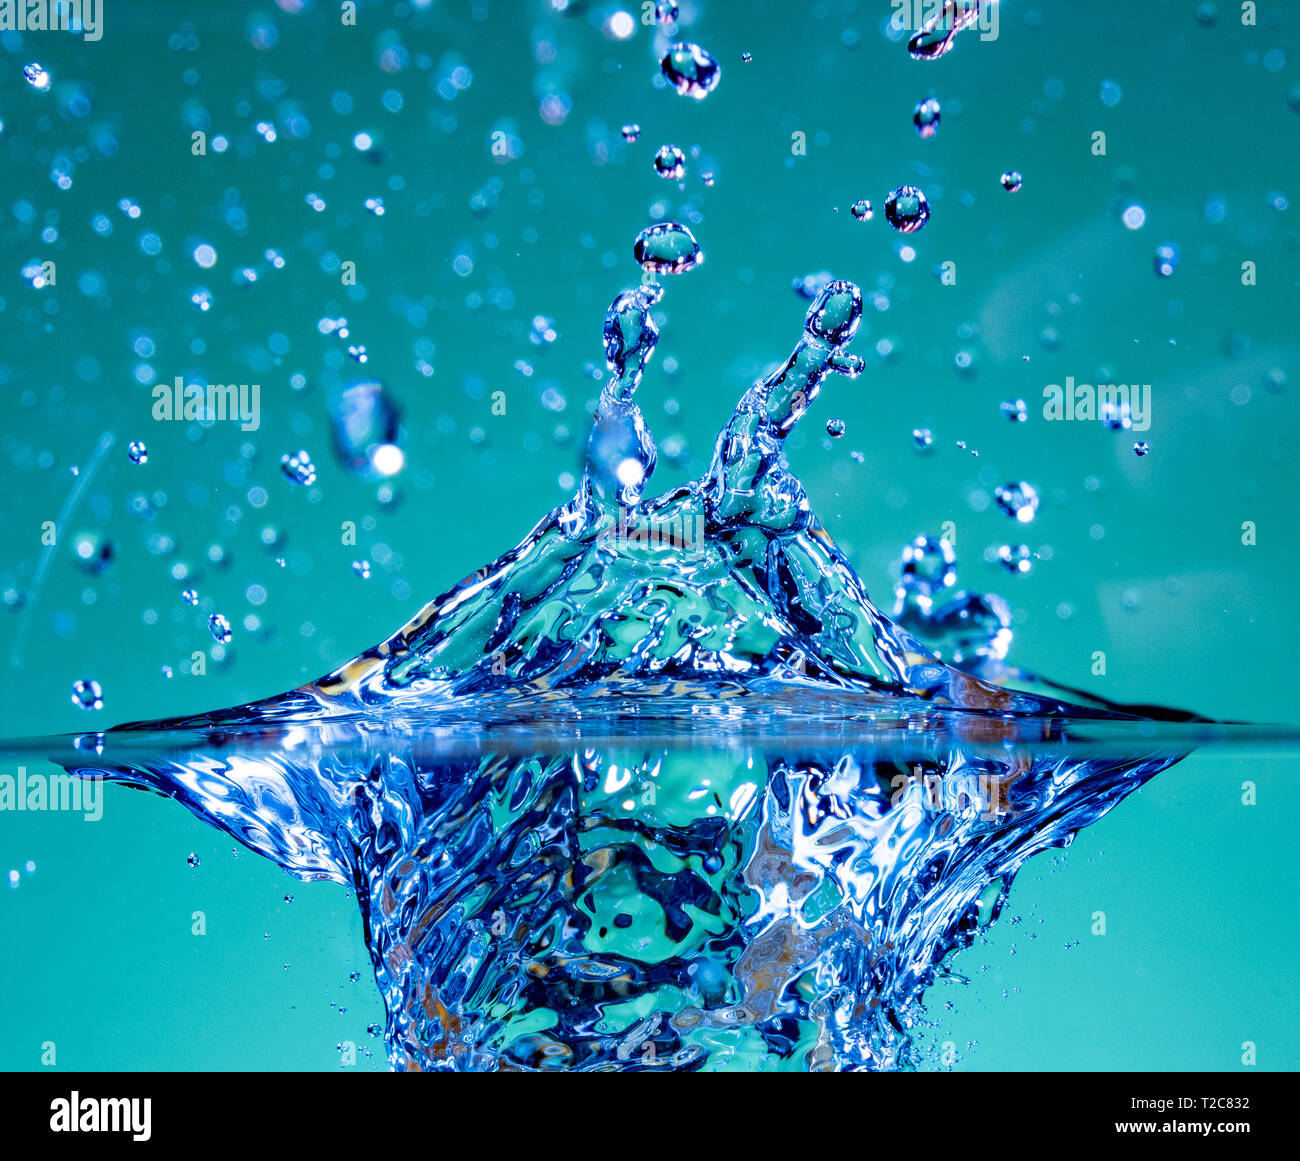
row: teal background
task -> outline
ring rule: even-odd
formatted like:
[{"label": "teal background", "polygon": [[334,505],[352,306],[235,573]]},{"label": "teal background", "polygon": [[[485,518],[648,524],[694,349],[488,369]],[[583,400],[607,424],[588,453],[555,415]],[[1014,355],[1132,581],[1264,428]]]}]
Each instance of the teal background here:
[{"label": "teal background", "polygon": [[[1001,592],[1016,611],[1015,663],[1117,700],[1159,701],[1226,718],[1294,722],[1297,249],[1298,139],[1297,9],[1265,2],[1252,29],[1225,3],[1206,27],[1191,2],[1002,5],[996,41],[967,32],[943,61],[919,63],[879,32],[888,4],[683,3],[682,30],[722,61],[722,84],[702,103],[658,86],[654,31],[613,42],[600,29],[612,7],[526,3],[359,4],[357,28],[342,27],[335,5],[116,2],[98,44],[54,33],[0,36],[0,498],[0,737],[54,733],[232,705],[307,681],[375,642],[467,572],[512,545],[566,492],[558,480],[577,469],[606,305],[638,276],[631,241],[656,216],[689,220],[708,257],[700,269],[668,282],[658,354],[638,398],[660,443],[660,490],[699,473],[735,400],[797,340],[803,310],[790,279],[824,268],[888,295],[888,310],[869,307],[854,348],[868,361],[859,380],[833,382],[787,446],[815,507],[884,605],[901,545],[952,521],[964,586]],[[55,1039],[61,1067],[335,1067],[335,1045],[379,1017],[353,902],[334,885],[299,886],[162,801],[115,790],[101,822],[0,817],[0,871],[35,860],[37,873],[0,892],[0,1068],[35,1068],[40,1039]],[[967,961],[950,1040],[979,1040],[963,1067],[1235,1067],[1243,1039],[1260,1042],[1260,1067],[1296,1067],[1297,1012],[1280,988],[1295,904],[1284,888],[1295,756],[1207,752],[1177,767],[1078,839],[1064,875],[1030,864],[1007,910],[1048,920],[1032,948],[1005,920]],[[341,469],[328,447],[329,393],[362,377],[380,378],[402,407],[407,462],[391,502]],[[1145,434],[1042,419],[1042,387],[1109,367],[1116,381],[1152,384],[1153,424]],[[261,383],[261,429],[154,422],[140,363],[161,380]],[[102,432],[117,441],[82,496],[37,587],[42,521],[55,520]],[[923,187],[933,210],[926,229],[903,238],[883,221],[885,193],[906,181]],[[996,484],[1029,480],[1044,499],[1034,524],[1015,527],[989,501]],[[1022,539],[1049,558],[1015,578],[984,562],[985,549]],[[116,547],[108,573],[88,577],[68,551],[78,532],[96,532]],[[654,176],[650,158],[663,142],[700,150],[681,189]],[[291,488],[278,457],[307,447],[320,475],[314,488]],[[369,359],[359,368],[316,320],[343,315]],[[937,137],[919,140],[910,112],[932,94],[945,109]],[[75,679],[99,680],[106,707],[86,714],[68,701]],[[20,272],[33,258],[57,262],[57,285],[37,291]],[[204,622],[218,610],[235,626],[232,647],[215,651]],[[1169,241],[1182,251],[1174,277],[1156,278],[1152,252]],[[542,349],[527,340],[533,315],[553,317],[560,338]],[[193,129],[229,138],[226,153],[190,154]],[[562,125],[538,116],[548,93],[571,102]],[[462,63],[473,79],[449,101],[437,88]],[[998,403],[1024,397],[1030,421],[1007,424]],[[50,70],[48,93],[23,82],[29,59]],[[492,157],[497,129],[523,146],[519,157]],[[1132,202],[1146,208],[1145,227],[1127,231],[1118,216]],[[469,199],[495,179],[496,205],[480,216]],[[219,251],[211,271],[189,258],[199,240]],[[1246,776],[1260,782],[1260,806],[1238,805]],[[59,156],[73,162],[66,191],[48,177]],[[933,455],[912,448],[916,426],[934,429]],[[351,145],[360,130],[377,138],[377,162]],[[1087,935],[1095,909],[1110,916],[1110,935]],[[209,935],[188,934],[193,909],[207,911]],[[185,672],[193,650],[208,652],[206,676]],[[847,212],[863,196],[877,208],[867,224]],[[138,493],[152,497],[151,521],[130,514]],[[359,286],[340,285],[342,260],[357,262]],[[126,459],[132,439],[148,443],[147,465]],[[1025,175],[1017,195],[998,184],[1011,167]],[[188,300],[199,285],[215,300],[203,315]],[[566,397],[559,415],[540,401],[547,386]],[[232,282],[243,265],[260,267],[252,288]],[[848,428],[833,444],[822,431],[831,415]],[[1100,100],[1104,80],[1122,87],[1117,105]],[[357,546],[340,543],[344,520],[358,524]],[[1243,261],[1257,263],[1258,285],[1241,285]]]}]

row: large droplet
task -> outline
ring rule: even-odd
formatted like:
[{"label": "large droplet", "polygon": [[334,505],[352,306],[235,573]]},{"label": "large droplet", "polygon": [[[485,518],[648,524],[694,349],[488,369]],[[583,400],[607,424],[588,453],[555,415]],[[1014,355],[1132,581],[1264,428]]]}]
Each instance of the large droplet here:
[{"label": "large droplet", "polygon": [[643,269],[656,273],[673,274],[683,273],[700,264],[704,257],[697,241],[687,227],[675,222],[663,222],[648,227],[638,234],[634,246],[634,257]]},{"label": "large droplet", "polygon": [[903,185],[891,191],[886,200],[884,209],[886,218],[893,227],[904,233],[911,233],[923,227],[928,220],[930,213],[928,202],[924,194],[919,188],[909,185]]},{"label": "large droplet", "polygon": [[661,62],[661,70],[679,94],[702,100],[717,86],[721,73],[720,65],[709,53],[696,44],[687,42],[673,44]]}]

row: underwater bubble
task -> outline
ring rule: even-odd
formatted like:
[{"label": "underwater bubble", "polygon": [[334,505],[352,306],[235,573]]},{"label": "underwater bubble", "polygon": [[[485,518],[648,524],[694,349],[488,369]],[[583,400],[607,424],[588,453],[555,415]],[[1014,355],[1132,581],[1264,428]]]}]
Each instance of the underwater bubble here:
[{"label": "underwater bubble", "polygon": [[1133,452],[1138,458],[1145,457],[1149,452],[1149,443],[1140,441],[1133,444]]},{"label": "underwater bubble", "polygon": [[141,441],[131,441],[128,446],[128,456],[132,463],[139,464],[143,464],[147,462],[148,456],[147,446]]},{"label": "underwater bubble", "polygon": [[925,21],[918,32],[909,39],[908,52],[915,60],[938,60],[950,51],[958,34],[978,21],[980,14],[981,2],[987,4],[990,0],[942,0],[944,2],[928,6],[926,10],[933,12]]},{"label": "underwater bubble", "polygon": [[1039,499],[1037,492],[1031,485],[1022,481],[999,486],[995,491],[995,497],[1000,508],[1005,514],[1025,523],[1032,521],[1038,509]]},{"label": "underwater bubble", "polygon": [[933,442],[933,435],[931,430],[927,428],[915,428],[912,433],[912,437],[914,445],[918,450],[926,450],[931,449]]},{"label": "underwater bubble", "polygon": [[621,133],[626,142],[632,143],[638,140],[640,135],[640,125],[633,123],[627,123],[622,126]]},{"label": "underwater bubble", "polygon": [[720,79],[721,69],[716,59],[694,42],[673,44],[661,62],[661,71],[679,94],[699,100],[704,98],[715,89]]},{"label": "underwater bubble", "polygon": [[873,218],[874,214],[872,203],[869,200],[863,199],[854,202],[851,208],[851,212],[854,218],[860,221],[869,221]]},{"label": "underwater bubble", "polygon": [[352,563],[352,569],[355,575],[364,580],[371,579],[371,563],[367,560],[354,560]]},{"label": "underwater bubble", "polygon": [[228,644],[232,638],[232,632],[228,619],[223,615],[214,613],[208,617],[208,629],[214,640],[221,644]]},{"label": "underwater bubble", "polygon": [[1172,244],[1162,244],[1156,248],[1154,256],[1154,270],[1160,277],[1169,277],[1176,271],[1179,259],[1179,248]]},{"label": "underwater bubble", "polygon": [[1122,101],[1122,88],[1118,83],[1112,80],[1103,80],[1100,89],[1100,98],[1103,104],[1109,107],[1113,107]]},{"label": "underwater bubble", "polygon": [[937,132],[941,119],[941,108],[939,102],[934,98],[929,98],[917,104],[914,111],[913,120],[917,133],[921,138],[926,139],[933,137]]},{"label": "underwater bubble", "polygon": [[300,448],[296,453],[285,453],[281,458],[281,470],[286,479],[296,485],[308,486],[316,482],[316,471],[307,451]]},{"label": "underwater bubble", "polygon": [[197,868],[201,863],[200,856],[195,853],[190,853],[187,857],[187,865],[192,868]]},{"label": "underwater bubble", "polygon": [[845,432],[846,428],[845,422],[839,418],[832,418],[827,420],[826,425],[826,430],[828,435],[833,438],[841,438]]},{"label": "underwater bubble", "polygon": [[896,187],[887,197],[884,208],[886,218],[893,227],[903,233],[911,233],[923,227],[928,220],[930,212],[928,202],[923,192],[919,188],[909,185]]},{"label": "underwater bubble", "polygon": [[1026,403],[1023,399],[1015,399],[1001,402],[1000,410],[1003,417],[1012,422],[1026,422],[1028,418],[1028,411]]},{"label": "underwater bubble", "polygon": [[1010,192],[1017,192],[1021,189],[1023,182],[1022,175],[1017,171],[1012,170],[1004,172],[1001,177],[1001,183],[1004,189]]},{"label": "underwater bubble", "polygon": [[703,254],[696,239],[687,227],[676,222],[662,222],[643,229],[637,236],[634,245],[634,258],[643,269],[656,273],[679,274],[691,270],[703,261]]},{"label": "underwater bubble", "polygon": [[672,145],[664,145],[657,152],[654,158],[654,166],[659,175],[666,180],[679,180],[685,175],[685,155],[680,149]]},{"label": "underwater bubble", "polygon": [[91,679],[82,679],[74,682],[71,694],[71,700],[73,704],[84,710],[100,710],[103,706],[102,689],[98,682]]},{"label": "underwater bubble", "polygon": [[1009,572],[1021,574],[1029,572],[1032,566],[1032,554],[1027,546],[1022,545],[1001,545],[997,551],[997,557],[1000,564]]},{"label": "underwater bubble", "polygon": [[44,67],[37,62],[31,62],[24,66],[23,73],[27,82],[37,89],[43,91],[49,89],[51,82],[50,75]]}]

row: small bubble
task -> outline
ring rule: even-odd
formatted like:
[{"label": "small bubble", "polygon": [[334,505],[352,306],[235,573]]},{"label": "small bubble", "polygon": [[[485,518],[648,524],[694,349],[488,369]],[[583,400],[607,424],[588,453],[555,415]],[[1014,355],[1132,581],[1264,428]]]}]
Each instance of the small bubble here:
[{"label": "small bubble", "polygon": [[892,190],[885,202],[885,216],[889,223],[896,229],[903,233],[910,233],[922,228],[928,220],[930,213],[928,202],[923,192],[917,187],[905,185]]},{"label": "small bubble", "polygon": [[307,450],[301,449],[294,453],[285,453],[281,458],[281,472],[293,484],[303,486],[310,486],[316,482],[316,471]]},{"label": "small bubble", "polygon": [[869,221],[874,217],[874,212],[872,204],[869,200],[863,199],[854,202],[851,207],[851,212],[854,218],[860,221]]},{"label": "small bubble", "polygon": [[103,706],[102,689],[99,683],[91,679],[82,679],[73,683],[71,698],[73,704],[84,710],[100,710]]},{"label": "small bubble", "polygon": [[294,895],[291,893],[286,893],[284,896],[284,903],[294,903]]},{"label": "small bubble", "polygon": [[1007,515],[1023,523],[1028,523],[1034,519],[1039,505],[1039,498],[1035,489],[1028,483],[1022,481],[999,486],[995,491],[995,497],[1000,509]]},{"label": "small bubble", "polygon": [[715,89],[720,79],[721,71],[719,64],[709,53],[696,44],[687,42],[673,44],[661,62],[661,71],[679,94],[701,100]]},{"label": "small bubble", "polygon": [[913,443],[917,450],[925,451],[931,449],[933,444],[933,435],[931,430],[927,428],[915,428],[912,433]]},{"label": "small bubble", "polygon": [[654,158],[654,166],[659,175],[666,180],[679,180],[685,175],[685,155],[678,147],[671,145],[664,145],[657,152]]},{"label": "small bubble", "polygon": [[1032,566],[1032,554],[1027,546],[1023,545],[1002,545],[997,550],[997,558],[1001,565],[1009,572],[1022,574],[1029,572]]},{"label": "small bubble", "polygon": [[192,868],[197,868],[200,864],[201,860],[199,855],[195,853],[190,853],[187,857],[187,865]]},{"label": "small bubble", "polygon": [[639,125],[635,123],[627,123],[622,126],[621,133],[626,142],[632,143],[636,142],[639,138],[641,130]]},{"label": "small bubble", "polygon": [[827,420],[826,425],[827,434],[832,438],[841,438],[845,432],[846,428],[845,422],[839,418],[832,418]]},{"label": "small bubble", "polygon": [[941,117],[941,110],[939,102],[933,98],[928,98],[915,106],[913,121],[919,136],[924,139],[932,138],[939,128]]},{"label": "small bubble", "polygon": [[369,560],[354,560],[352,563],[352,570],[360,579],[367,580],[371,578],[371,566]]},{"label": "small bubble", "polygon": [[128,456],[132,463],[139,464],[143,464],[147,462],[148,456],[147,446],[141,441],[132,441],[128,446]]},{"label": "small bubble", "polygon": [[1145,457],[1149,452],[1149,443],[1140,441],[1133,444],[1133,449],[1134,453],[1138,458]]},{"label": "small bubble", "polygon": [[1022,176],[1018,171],[1013,170],[1004,172],[1001,177],[1001,183],[1004,189],[1010,192],[1017,192],[1021,189],[1023,181]]}]

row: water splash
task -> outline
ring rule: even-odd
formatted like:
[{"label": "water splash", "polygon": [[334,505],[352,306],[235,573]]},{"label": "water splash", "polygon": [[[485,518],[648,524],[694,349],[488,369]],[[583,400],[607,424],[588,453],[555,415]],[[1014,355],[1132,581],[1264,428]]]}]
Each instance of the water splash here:
[{"label": "water splash", "polygon": [[384,1032],[390,1065],[401,1070],[503,1069],[904,1068],[920,1064],[911,1039],[926,989],[997,912],[1012,876],[1033,853],[1068,841],[1187,749],[1189,736],[1157,736],[1152,719],[1001,686],[1010,619],[991,597],[956,591],[952,546],[922,539],[908,547],[894,619],[884,616],[822,524],[783,456],[783,443],[825,388],[864,369],[849,347],[863,315],[858,287],[833,278],[815,294],[789,357],[745,393],[719,434],[710,466],[696,481],[653,495],[656,443],[636,398],[657,345],[658,284],[618,294],[602,327],[608,374],[591,423],[582,478],[571,500],[544,516],[521,543],[432,601],[394,635],[319,680],[269,700],[190,718],[122,727],[47,749],[68,770],[162,792],[302,879],[331,878],[355,887],[388,1020]]}]

